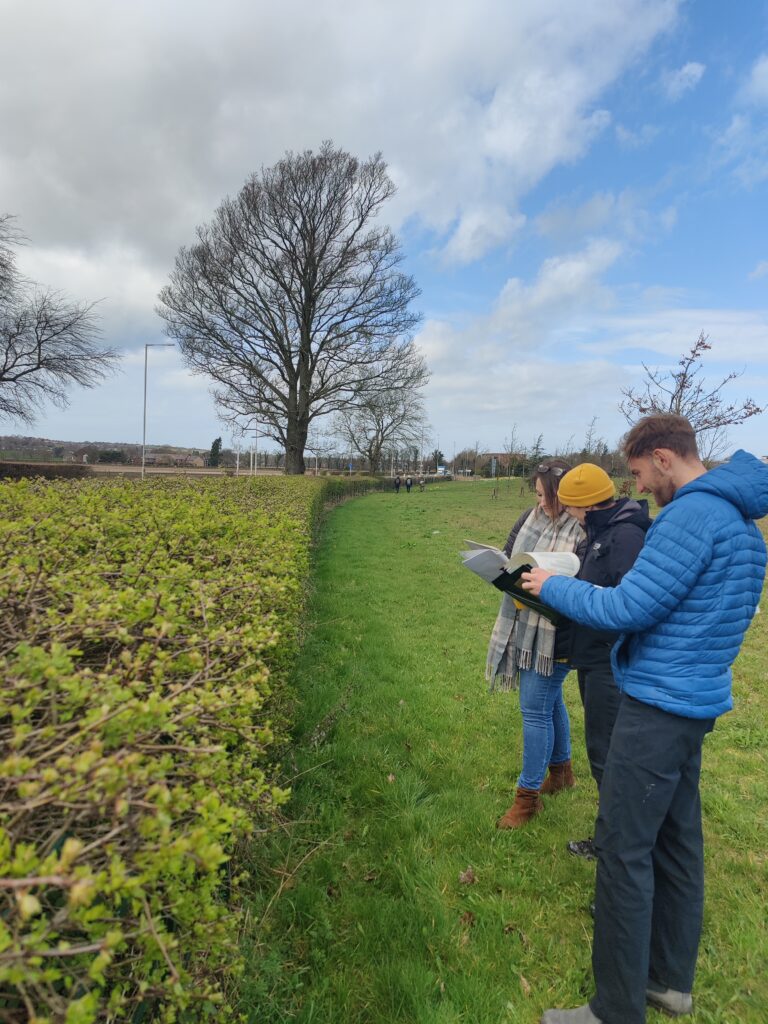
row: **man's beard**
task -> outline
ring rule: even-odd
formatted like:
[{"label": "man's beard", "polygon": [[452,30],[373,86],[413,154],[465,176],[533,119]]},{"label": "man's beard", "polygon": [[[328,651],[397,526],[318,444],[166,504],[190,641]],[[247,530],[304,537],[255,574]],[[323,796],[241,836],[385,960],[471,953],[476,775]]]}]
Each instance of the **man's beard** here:
[{"label": "man's beard", "polygon": [[671,502],[676,492],[676,488],[672,482],[666,479],[658,480],[656,485],[652,490],[655,501],[659,508],[663,508]]}]

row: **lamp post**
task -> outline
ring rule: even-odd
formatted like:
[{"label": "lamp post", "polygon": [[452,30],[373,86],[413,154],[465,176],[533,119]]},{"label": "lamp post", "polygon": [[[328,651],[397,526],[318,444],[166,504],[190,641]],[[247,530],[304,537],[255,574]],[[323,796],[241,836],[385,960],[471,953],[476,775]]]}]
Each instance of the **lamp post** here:
[{"label": "lamp post", "polygon": [[176,347],[171,343],[145,343],[144,376],[143,418],[142,456],[141,469],[141,476],[142,482],[145,478],[145,460],[146,438],[147,391],[148,347]]}]

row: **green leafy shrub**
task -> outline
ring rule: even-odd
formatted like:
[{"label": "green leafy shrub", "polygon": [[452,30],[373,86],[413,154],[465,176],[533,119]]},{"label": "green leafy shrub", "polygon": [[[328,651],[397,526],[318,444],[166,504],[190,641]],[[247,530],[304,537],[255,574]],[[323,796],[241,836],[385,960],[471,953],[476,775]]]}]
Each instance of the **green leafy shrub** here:
[{"label": "green leafy shrub", "polygon": [[27,480],[0,485],[0,870],[0,1020],[49,1022],[230,1020],[227,995],[241,967],[238,949],[241,879],[234,854],[240,842],[266,826],[271,811],[288,797],[272,780],[270,702],[287,678],[295,651],[313,529],[324,503],[376,486],[373,482],[273,478],[47,482]]}]

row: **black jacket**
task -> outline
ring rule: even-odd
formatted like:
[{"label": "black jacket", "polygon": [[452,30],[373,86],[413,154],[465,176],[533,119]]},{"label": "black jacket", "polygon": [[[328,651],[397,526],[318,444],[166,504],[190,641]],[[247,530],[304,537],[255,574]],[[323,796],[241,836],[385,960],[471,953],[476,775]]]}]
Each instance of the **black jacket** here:
[{"label": "black jacket", "polygon": [[[644,543],[646,533],[652,522],[648,515],[648,501],[620,498],[612,507],[588,511],[585,518],[586,539],[577,551],[582,565],[576,578],[604,587],[615,587],[634,563]],[[569,659],[574,668],[610,667],[610,650],[618,637],[617,633],[574,624],[571,629]]]}]

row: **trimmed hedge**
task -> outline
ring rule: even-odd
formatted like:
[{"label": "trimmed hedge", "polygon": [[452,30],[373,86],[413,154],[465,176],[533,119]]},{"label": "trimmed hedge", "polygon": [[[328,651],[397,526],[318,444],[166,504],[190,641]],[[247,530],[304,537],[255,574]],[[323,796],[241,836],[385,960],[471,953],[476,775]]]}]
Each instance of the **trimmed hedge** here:
[{"label": "trimmed hedge", "polygon": [[0,1020],[50,1022],[232,1020],[228,997],[241,965],[237,944],[240,927],[240,878],[233,855],[239,842],[268,824],[270,813],[289,796],[272,782],[270,696],[284,685],[295,654],[313,530],[324,503],[372,488],[374,482],[271,477],[57,482],[29,481],[0,485],[0,643],[3,657],[0,699]]},{"label": "trimmed hedge", "polygon": [[89,465],[65,463],[54,464],[50,463],[40,463],[4,462],[0,461],[0,480],[7,479],[14,480],[40,477],[46,479],[63,479],[84,478],[92,475],[92,471]]}]

